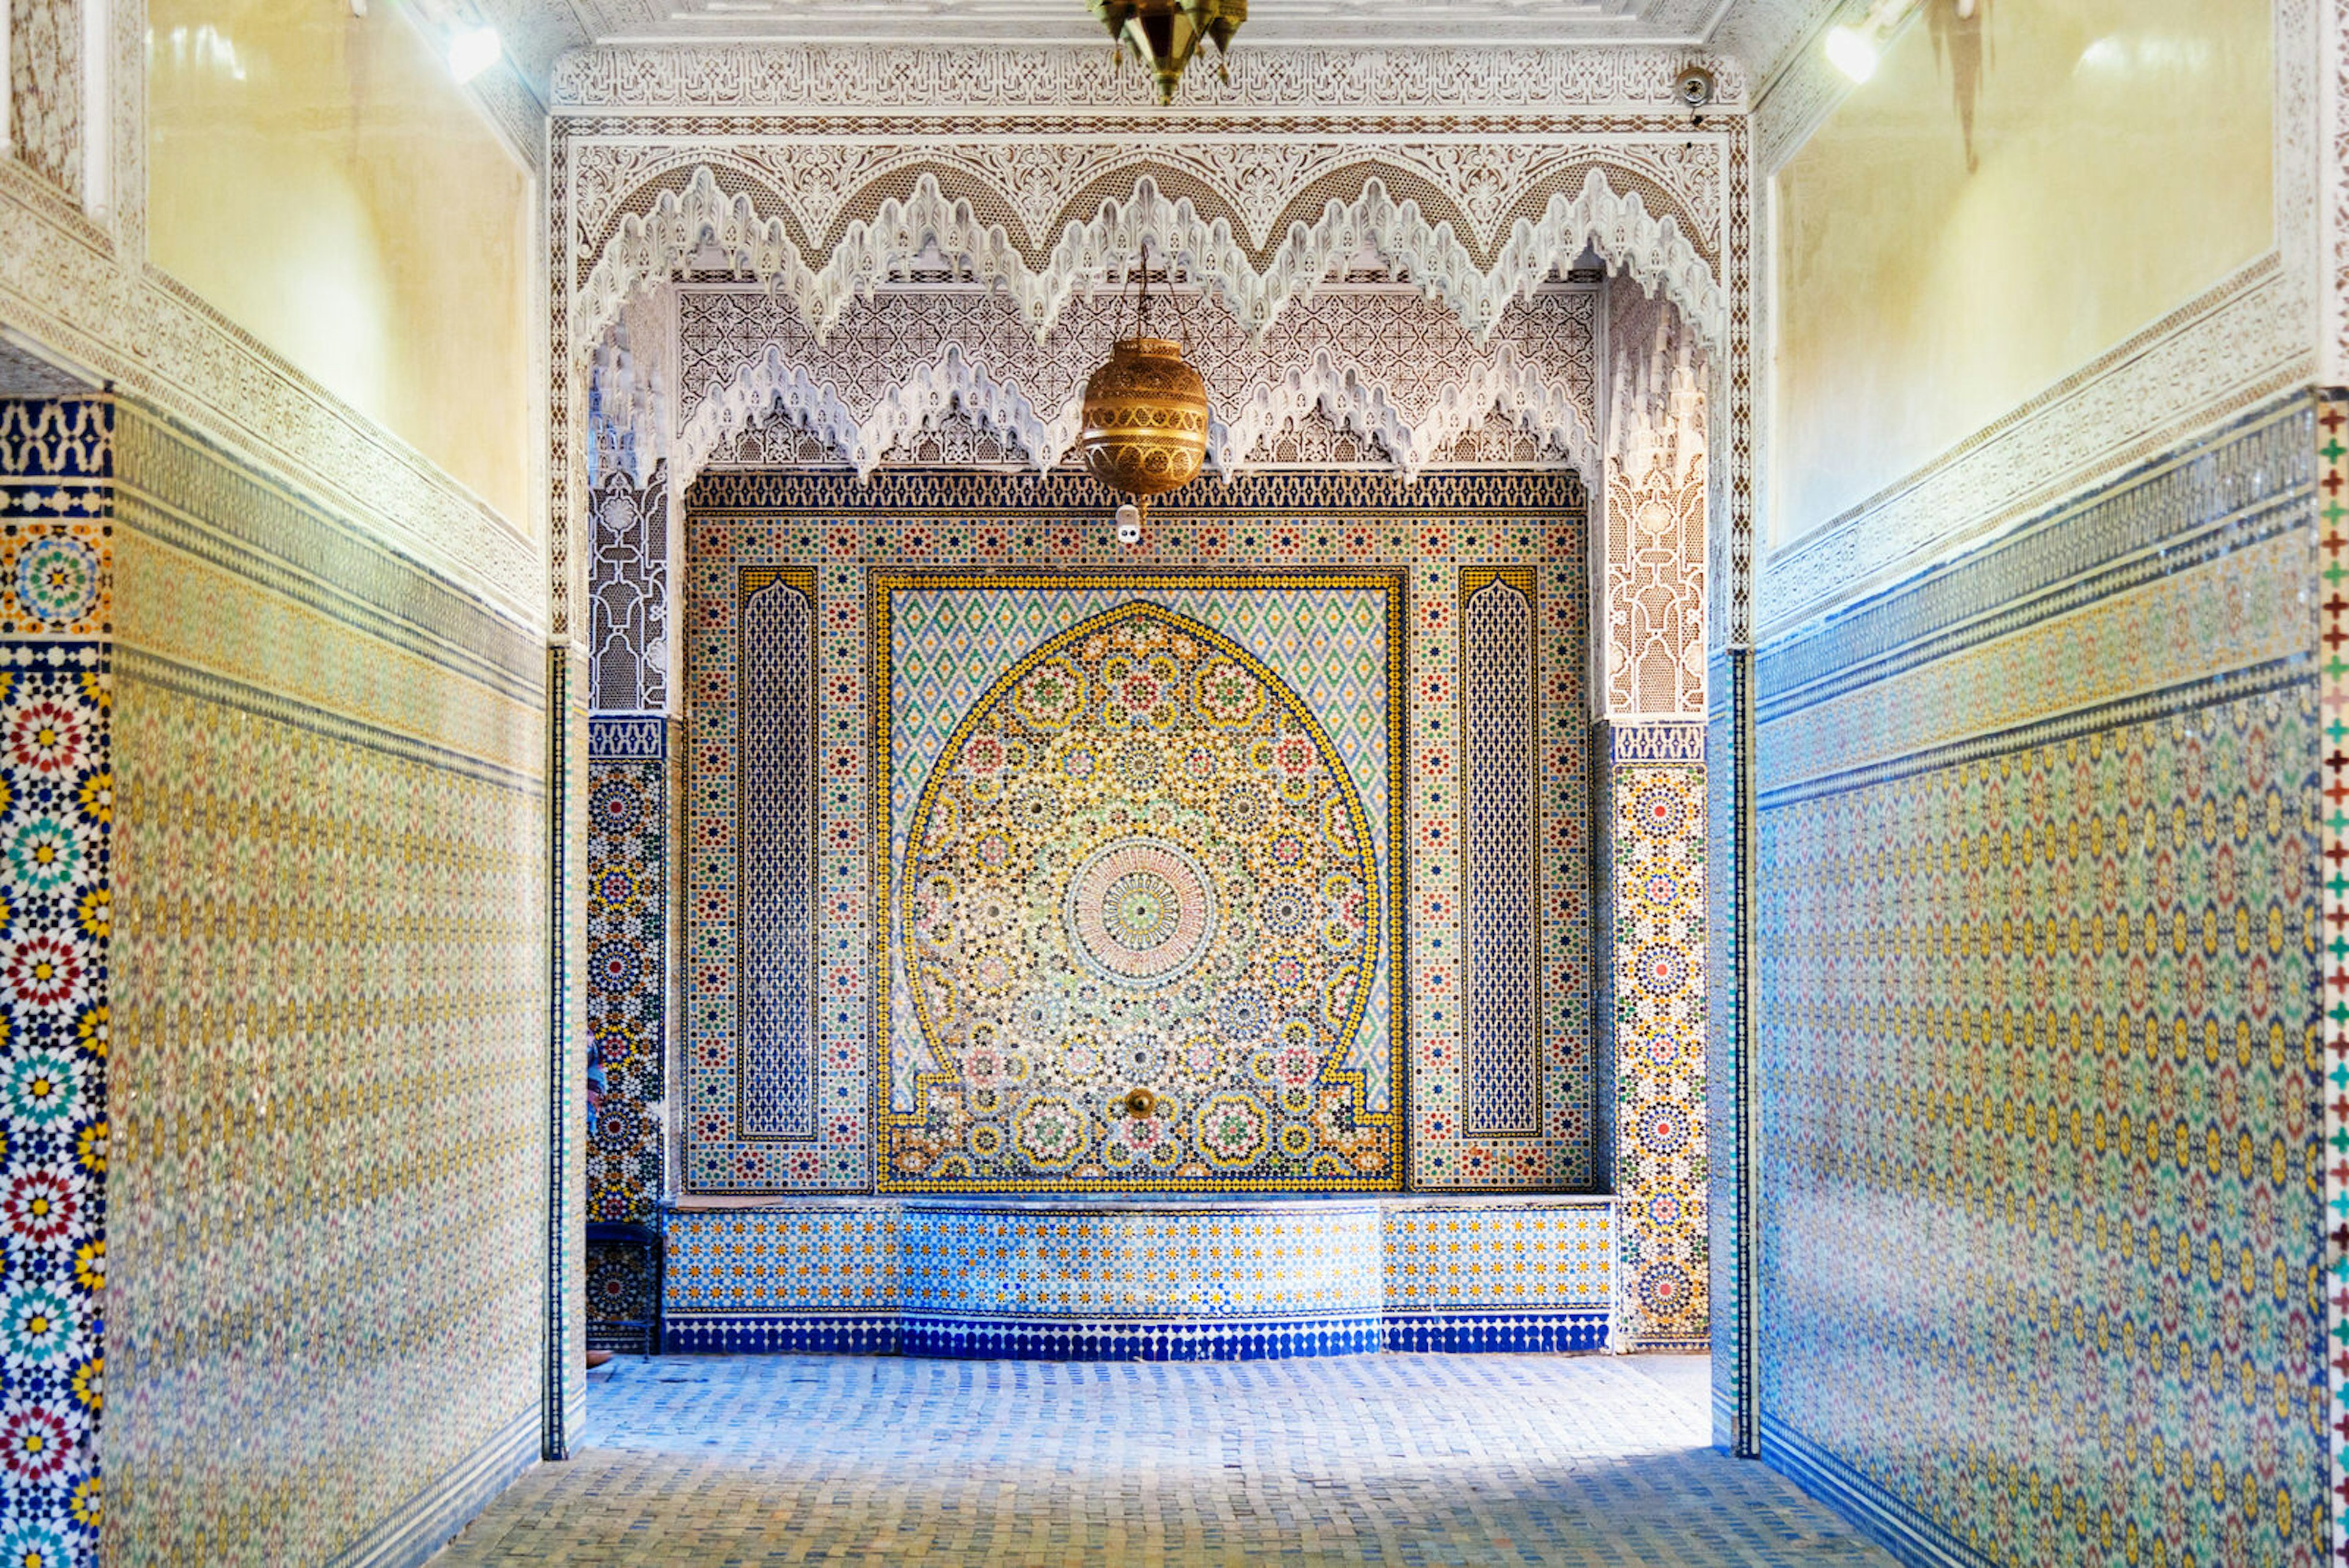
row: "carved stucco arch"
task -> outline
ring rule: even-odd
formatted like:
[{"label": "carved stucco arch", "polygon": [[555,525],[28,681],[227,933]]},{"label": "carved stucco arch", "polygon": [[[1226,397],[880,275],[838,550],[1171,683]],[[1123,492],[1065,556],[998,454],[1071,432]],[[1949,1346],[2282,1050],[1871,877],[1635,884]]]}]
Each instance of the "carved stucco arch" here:
[{"label": "carved stucco arch", "polygon": [[[672,483],[688,487],[726,440],[756,424],[776,419],[813,435],[867,477],[895,446],[940,420],[957,403],[982,427],[1019,450],[1040,470],[1050,469],[1073,446],[1081,421],[1076,402],[1038,404],[1016,378],[998,376],[983,356],[951,345],[934,360],[915,367],[861,420],[830,382],[771,344],[698,407],[676,439]],[[1560,449],[1591,483],[1600,472],[1598,438],[1587,412],[1562,376],[1505,348],[1492,360],[1469,366],[1414,417],[1377,371],[1325,348],[1268,380],[1252,382],[1241,400],[1211,412],[1208,461],[1226,478],[1237,474],[1264,437],[1319,409],[1337,425],[1376,441],[1408,480],[1495,410]]]},{"label": "carved stucco arch", "polygon": [[884,283],[894,270],[932,250],[1010,295],[1040,340],[1074,295],[1150,246],[1174,258],[1249,331],[1262,333],[1290,301],[1310,297],[1327,278],[1368,251],[1405,273],[1482,339],[1511,301],[1532,292],[1557,268],[1591,249],[1647,290],[1671,299],[1710,341],[1726,334],[1726,295],[1720,279],[1682,212],[1651,212],[1653,182],[1639,171],[1619,167],[1612,181],[1603,154],[1545,164],[1543,173],[1563,185],[1541,200],[1538,187],[1516,192],[1506,234],[1482,262],[1449,217],[1432,222],[1416,198],[1393,199],[1388,182],[1413,187],[1422,177],[1402,162],[1364,175],[1350,200],[1329,196],[1314,221],[1294,216],[1269,248],[1249,243],[1223,213],[1207,214],[1188,196],[1169,199],[1151,174],[1138,174],[1124,197],[1104,196],[1089,217],[1068,217],[1048,250],[1022,244],[1005,222],[984,215],[969,195],[949,195],[926,168],[905,193],[849,202],[861,214],[833,226],[823,255],[811,265],[805,223],[769,182],[739,166],[720,173],[705,157],[678,187],[674,160],[637,182],[581,276],[570,307],[572,353],[584,357],[634,296],[680,275],[714,250],[729,266],[781,292],[820,334],[831,327],[854,296]]}]

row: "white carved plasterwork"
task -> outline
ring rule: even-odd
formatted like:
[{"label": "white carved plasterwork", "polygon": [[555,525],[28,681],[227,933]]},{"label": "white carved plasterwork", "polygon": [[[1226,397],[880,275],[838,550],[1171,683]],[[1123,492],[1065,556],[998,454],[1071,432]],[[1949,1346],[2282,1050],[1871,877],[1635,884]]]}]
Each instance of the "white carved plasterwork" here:
[{"label": "white carved plasterwork", "polygon": [[[1284,313],[1366,273],[1406,283],[1454,315],[1472,343],[1501,337],[1509,306],[1593,258],[1672,300],[1732,366],[1730,421],[1743,430],[1748,273],[1744,117],[1715,112],[1698,127],[1667,104],[1672,51],[1285,50],[1236,70],[1229,100],[1204,92],[1172,112],[1134,114],[1123,90],[1107,95],[1106,53],[1054,50],[797,47],[595,49],[567,57],[557,67],[550,150],[554,315],[554,628],[563,635],[585,594],[585,362],[626,300],[678,278],[720,275],[771,289],[818,339],[841,331],[852,301],[937,263],[946,275],[999,293],[1024,333],[1046,343],[1067,311],[1145,254],[1198,284],[1242,333],[1271,339]],[[1543,420],[1535,382],[1475,388],[1483,405],[1423,439],[1380,409],[1392,369],[1334,358],[1312,385],[1268,390],[1247,446],[1237,410],[1222,453],[1237,464],[1306,408],[1377,438],[1404,465],[1421,463],[1503,405]],[[966,350],[958,365],[935,357],[909,410],[916,425],[965,400],[938,401],[940,384],[1027,423],[1022,453],[1051,444],[1050,399],[1017,418],[1005,380]],[[907,421],[865,430],[871,406],[830,408],[812,386],[791,392],[789,361],[776,366],[777,395],[869,464],[900,441]],[[1736,527],[1746,516],[1743,441],[1720,468]],[[1724,75],[1725,103],[1744,90],[1733,70]]]},{"label": "white carved plasterwork", "polygon": [[[829,336],[820,339],[790,306],[764,293],[688,288],[678,293],[678,418],[673,472],[682,486],[744,429],[780,421],[805,431],[864,474],[958,408],[1027,464],[1043,470],[1064,459],[1075,442],[1082,386],[1113,338],[1131,328],[1132,300],[1112,291],[1075,299],[1050,335],[1039,343],[1009,297],[970,288],[892,290],[856,304]],[[1375,447],[1382,460],[1407,476],[1452,456],[1498,412],[1532,441],[1595,473],[1594,295],[1556,288],[1511,304],[1488,341],[1476,345],[1456,317],[1409,290],[1342,288],[1291,308],[1260,341],[1205,300],[1178,306],[1211,400],[1210,462],[1226,475],[1244,470],[1270,438],[1317,412]],[[1159,330],[1175,330],[1177,303],[1160,303]]]},{"label": "white carved plasterwork", "polygon": [[663,361],[670,336],[658,296],[644,296],[628,309],[596,347],[588,374],[590,447],[587,483],[600,490],[605,473],[617,469],[633,484],[641,488],[666,451],[672,416],[668,389],[672,373]]},{"label": "white carved plasterwork", "polygon": [[665,711],[669,702],[669,508],[665,470],[657,464],[643,485],[615,463],[604,471],[591,492],[592,565],[587,664],[590,708],[596,711]]},{"label": "white carved plasterwork", "polygon": [[[853,296],[885,282],[905,258],[932,248],[1015,299],[1031,333],[1047,334],[1073,296],[1145,247],[1177,259],[1250,332],[1263,332],[1292,301],[1311,297],[1331,274],[1368,252],[1382,258],[1455,311],[1475,337],[1489,334],[1504,309],[1588,249],[1674,300],[1711,335],[1725,327],[1725,295],[1715,275],[1725,161],[1719,140],[1584,138],[1534,148],[1504,143],[1477,157],[1454,145],[1348,138],[1301,147],[1241,138],[1143,154],[1122,137],[1075,149],[917,140],[816,151],[787,145],[717,153],[684,148],[667,182],[630,188],[595,178],[597,149],[577,148],[581,254],[594,256],[576,289],[571,340],[591,346],[630,297],[692,266],[727,266],[782,292],[820,332],[829,330]],[[871,178],[845,202],[831,176],[816,176],[816,202],[833,221],[811,223],[781,180],[847,157]],[[642,149],[626,149],[633,173],[646,173]],[[606,231],[596,218],[621,207]]]},{"label": "white carved plasterwork", "polygon": [[2321,378],[2329,386],[2349,386],[2349,0],[2322,0],[2318,10],[2320,77],[2318,95],[2323,115],[2319,142],[2325,154],[2320,256],[2325,282],[2323,333],[2325,360]]},{"label": "white carved plasterwork", "polygon": [[[1391,457],[1371,439],[1340,425],[1317,408],[1266,435],[1243,465],[1247,472],[1392,467]],[[907,434],[884,454],[881,463],[973,468],[1002,471],[1030,468],[1026,454],[958,407],[941,416],[936,424]],[[1475,429],[1464,434],[1430,466],[1449,469],[1545,469],[1574,466],[1572,458],[1557,446],[1526,431],[1496,409]],[[704,470],[843,467],[845,461],[832,445],[792,425],[772,421],[739,431],[712,454]]]},{"label": "white carved plasterwork", "polygon": [[[608,46],[573,51],[555,61],[548,96],[555,112],[813,113],[847,109],[1069,113],[1091,109],[1132,113],[1143,99],[1136,72],[1118,69],[1107,47],[938,45],[711,44],[693,46]],[[1239,48],[1231,58],[1228,82],[1210,69],[1187,76],[1175,114],[1345,109],[1381,113],[1587,110],[1678,111],[1674,79],[1689,63],[1703,64],[1716,75],[1718,112],[1743,108],[1748,75],[1735,60],[1674,47],[1453,47]]]},{"label": "white carved plasterwork", "polygon": [[1866,503],[1772,551],[1758,571],[1754,631],[1764,639],[1989,538],[2136,462],[2150,460],[2218,421],[2311,379],[2320,371],[2329,321],[2319,289],[2331,264],[2324,206],[2337,198],[2326,167],[2319,93],[2331,80],[2318,48],[2281,47],[2285,41],[2315,39],[2318,0],[2275,0],[2274,204],[2277,248],[2267,256],[2147,327]]},{"label": "white carved plasterwork", "polygon": [[8,62],[12,90],[8,119],[9,147],[16,157],[66,192],[78,198],[82,192],[82,16],[75,0],[9,0]]},{"label": "white carved plasterwork", "polygon": [[1606,427],[1603,711],[1611,718],[1701,718],[1704,712],[1707,545],[1706,367],[1702,354],[1671,306],[1618,282],[1609,288],[1611,365]]}]

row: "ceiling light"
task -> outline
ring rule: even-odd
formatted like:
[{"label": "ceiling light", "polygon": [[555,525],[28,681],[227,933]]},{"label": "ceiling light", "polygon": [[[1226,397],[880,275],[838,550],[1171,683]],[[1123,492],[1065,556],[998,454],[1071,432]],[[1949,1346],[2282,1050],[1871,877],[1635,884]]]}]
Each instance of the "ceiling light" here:
[{"label": "ceiling light", "polygon": [[1825,53],[1830,63],[1856,83],[1864,83],[1871,78],[1879,63],[1877,47],[1861,34],[1849,27],[1839,26],[1830,29],[1825,37]]},{"label": "ceiling light", "polygon": [[452,34],[449,45],[449,60],[451,72],[460,84],[469,82],[497,63],[502,54],[501,41],[493,26],[461,27]]},{"label": "ceiling light", "polygon": [[1121,64],[1129,51],[1154,77],[1158,103],[1167,105],[1200,43],[1213,42],[1218,56],[1218,76],[1228,83],[1227,52],[1237,32],[1247,16],[1247,0],[1089,0],[1091,10],[1112,37]]}]

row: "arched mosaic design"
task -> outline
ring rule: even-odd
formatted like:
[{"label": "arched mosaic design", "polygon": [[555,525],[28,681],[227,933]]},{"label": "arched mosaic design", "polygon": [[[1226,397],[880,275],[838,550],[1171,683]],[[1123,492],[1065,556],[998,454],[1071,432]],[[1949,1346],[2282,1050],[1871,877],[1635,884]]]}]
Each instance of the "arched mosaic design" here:
[{"label": "arched mosaic design", "polygon": [[1467,1092],[1463,1114],[1467,1132],[1478,1137],[1534,1137],[1542,1132],[1541,1016],[1538,909],[1540,900],[1538,710],[1534,569],[1471,567],[1461,572],[1464,676],[1461,680],[1465,940],[1462,954]]},{"label": "arched mosaic design", "polygon": [[1382,955],[1384,898],[1365,804],[1343,758],[1303,696],[1237,641],[1159,605],[1136,600],[1088,618],[1015,662],[970,706],[929,772],[916,806],[890,914],[926,1061],[914,1075],[913,1108],[886,1118],[888,1180],[927,1187],[1347,1187],[1392,1185],[1399,1167],[1399,1116],[1377,1106],[1353,1053]]},{"label": "arched mosaic design", "polygon": [[740,911],[743,961],[738,1113],[744,1137],[806,1143],[817,1138],[819,1113],[814,977],[814,580],[807,567],[745,569],[740,583],[746,692],[755,696],[740,711],[745,807],[761,829],[746,839]]}]

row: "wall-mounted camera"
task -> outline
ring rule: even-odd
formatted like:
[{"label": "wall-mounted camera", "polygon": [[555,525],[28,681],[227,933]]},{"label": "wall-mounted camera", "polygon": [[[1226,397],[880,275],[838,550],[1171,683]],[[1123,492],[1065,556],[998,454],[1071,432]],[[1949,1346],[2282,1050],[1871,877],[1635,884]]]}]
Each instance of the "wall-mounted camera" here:
[{"label": "wall-mounted camera", "polygon": [[1675,80],[1675,93],[1680,102],[1692,113],[1702,110],[1710,105],[1715,96],[1716,81],[1713,72],[1702,66],[1692,64],[1682,69]]}]

